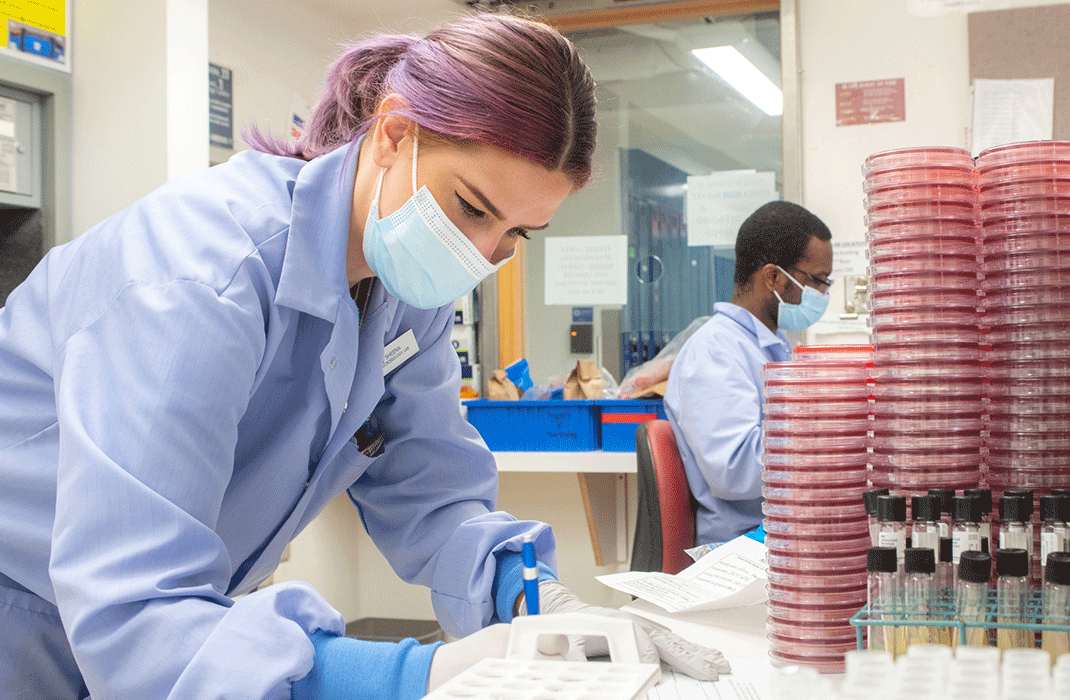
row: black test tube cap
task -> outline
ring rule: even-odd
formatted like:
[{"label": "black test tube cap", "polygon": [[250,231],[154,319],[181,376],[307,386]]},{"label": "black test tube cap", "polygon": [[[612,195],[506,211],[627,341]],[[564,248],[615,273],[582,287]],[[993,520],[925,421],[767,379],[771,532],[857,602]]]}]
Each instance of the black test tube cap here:
[{"label": "black test tube cap", "polygon": [[949,563],[953,562],[953,540],[949,537],[940,538],[939,550],[939,561]]},{"label": "black test tube cap", "polygon": [[1041,512],[1041,519],[1047,522],[1066,522],[1070,521],[1070,496],[1055,495],[1057,496],[1044,496],[1040,498]]},{"label": "black test tube cap", "polygon": [[979,499],[973,496],[956,496],[954,499],[954,509],[953,518],[955,522],[966,522],[977,523],[981,522],[982,516],[982,505]]},{"label": "black test tube cap", "polygon": [[991,489],[983,488],[977,488],[975,489],[968,489],[964,490],[964,495],[978,498],[981,504],[982,515],[991,513],[993,504],[992,499],[992,494]]},{"label": "black test tube cap", "polygon": [[867,549],[867,572],[872,573],[896,573],[898,569],[897,550],[895,547],[883,547],[875,546]]},{"label": "black test tube cap", "polygon": [[1033,508],[1032,500],[1020,495],[1005,495],[999,498],[999,518],[1001,522],[1029,522],[1032,514]]},{"label": "black test tube cap", "polygon": [[997,576],[1006,576],[1023,577],[1029,575],[1029,553],[1024,549],[1010,548],[997,550],[996,559],[996,570]]},{"label": "black test tube cap", "polygon": [[938,522],[941,518],[942,504],[941,497],[931,494],[924,496],[912,496],[911,503],[911,511],[913,520],[917,522]]},{"label": "black test tube cap", "polygon": [[1045,569],[1045,581],[1055,584],[1064,585],[1070,585],[1070,553],[1064,552],[1051,552],[1048,556]]},{"label": "black test tube cap", "polygon": [[909,574],[914,573],[922,573],[931,574],[935,572],[936,566],[935,552],[929,548],[907,548],[905,551],[905,572]]},{"label": "black test tube cap", "polygon": [[958,569],[958,579],[969,583],[989,583],[991,576],[991,554],[975,551],[965,551],[961,553]]},{"label": "black test tube cap", "polygon": [[878,504],[877,515],[877,519],[882,522],[887,522],[891,521],[902,522],[906,522],[906,498],[903,496],[882,495],[877,498]]},{"label": "black test tube cap", "polygon": [[943,513],[952,514],[953,510],[953,499],[955,495],[955,491],[951,489],[933,488],[928,490],[928,495],[937,497],[940,501],[941,505],[940,508]]},{"label": "black test tube cap", "polygon": [[863,501],[866,514],[872,516],[876,516],[877,512],[877,500],[879,496],[885,495],[889,495],[889,489],[885,488],[878,488],[863,493]]}]

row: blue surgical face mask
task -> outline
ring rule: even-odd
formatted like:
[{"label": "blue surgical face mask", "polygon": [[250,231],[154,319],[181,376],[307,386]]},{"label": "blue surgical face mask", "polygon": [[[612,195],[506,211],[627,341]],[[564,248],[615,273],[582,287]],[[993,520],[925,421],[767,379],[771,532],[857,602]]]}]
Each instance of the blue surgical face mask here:
[{"label": "blue surgical face mask", "polygon": [[790,304],[785,302],[774,289],[774,293],[779,301],[777,326],[781,329],[788,331],[802,331],[814,324],[823,316],[830,302],[830,297],[827,292],[822,293],[811,287],[802,285],[783,269],[777,266],[792,282],[802,290],[801,300],[799,304]]},{"label": "blue surgical face mask", "polygon": [[362,247],[366,261],[388,292],[410,306],[423,309],[437,308],[450,303],[472,291],[481,281],[511,259],[512,255],[495,265],[491,264],[445,214],[426,187],[416,190],[418,139],[413,138],[412,183],[414,195],[400,209],[384,219],[378,219],[378,208],[385,169],[381,170],[375,193],[364,228]]}]

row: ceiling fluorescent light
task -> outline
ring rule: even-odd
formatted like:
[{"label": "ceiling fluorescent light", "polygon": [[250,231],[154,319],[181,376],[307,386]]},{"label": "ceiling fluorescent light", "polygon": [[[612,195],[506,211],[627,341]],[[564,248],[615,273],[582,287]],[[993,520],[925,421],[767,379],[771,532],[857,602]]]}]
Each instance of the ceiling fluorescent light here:
[{"label": "ceiling fluorescent light", "polygon": [[733,46],[718,46],[691,50],[693,54],[707,65],[739,92],[770,116],[780,116],[783,111],[783,92]]}]

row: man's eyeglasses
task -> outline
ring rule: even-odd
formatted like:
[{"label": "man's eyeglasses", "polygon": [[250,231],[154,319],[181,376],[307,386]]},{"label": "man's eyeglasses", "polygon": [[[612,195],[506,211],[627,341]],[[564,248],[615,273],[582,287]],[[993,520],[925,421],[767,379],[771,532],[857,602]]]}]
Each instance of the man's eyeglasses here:
[{"label": "man's eyeglasses", "polygon": [[801,269],[791,265],[791,269],[801,273],[807,277],[815,286],[825,288],[819,291],[824,291],[833,285],[833,280],[816,276]]}]

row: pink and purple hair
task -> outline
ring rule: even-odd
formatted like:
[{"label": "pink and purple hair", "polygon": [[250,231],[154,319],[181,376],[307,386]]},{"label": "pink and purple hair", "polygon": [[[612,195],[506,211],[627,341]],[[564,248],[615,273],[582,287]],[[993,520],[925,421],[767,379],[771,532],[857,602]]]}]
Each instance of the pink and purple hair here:
[{"label": "pink and purple hair", "polygon": [[382,98],[397,92],[409,105],[396,111],[421,127],[455,142],[487,144],[569,176],[578,189],[589,180],[596,134],[594,80],[569,40],[545,24],[509,16],[480,14],[445,25],[422,39],[397,34],[376,37],[351,45],[328,69],[325,87],[299,141],[288,144],[262,135],[254,127],[245,137],[256,150],[310,160],[353,141],[367,131],[378,116]]}]

